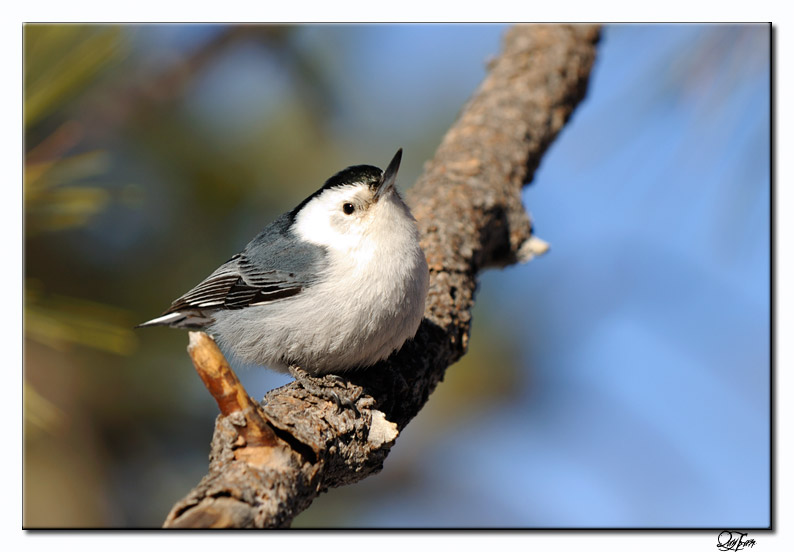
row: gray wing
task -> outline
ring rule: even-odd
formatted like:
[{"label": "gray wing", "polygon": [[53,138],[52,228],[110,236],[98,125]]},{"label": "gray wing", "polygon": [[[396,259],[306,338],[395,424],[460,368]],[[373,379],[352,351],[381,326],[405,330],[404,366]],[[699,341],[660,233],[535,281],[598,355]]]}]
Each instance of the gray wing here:
[{"label": "gray wing", "polygon": [[322,269],[325,258],[325,250],[321,247],[298,241],[288,234],[292,218],[286,213],[267,227],[238,254],[234,256],[195,287],[179,298],[159,317],[141,325],[166,325],[184,328],[202,328],[213,322],[212,313],[217,310],[246,308],[297,295],[313,282],[318,272]]}]

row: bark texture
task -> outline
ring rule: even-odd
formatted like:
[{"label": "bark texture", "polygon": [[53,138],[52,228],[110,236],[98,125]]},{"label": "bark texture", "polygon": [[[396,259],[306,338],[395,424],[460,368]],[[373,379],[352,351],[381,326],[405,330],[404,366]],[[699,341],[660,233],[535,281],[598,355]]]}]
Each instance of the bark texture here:
[{"label": "bark texture", "polygon": [[[543,154],[585,94],[599,36],[599,27],[586,25],[513,26],[505,35],[502,55],[489,63],[489,73],[446,136],[407,198],[419,226],[430,271],[430,286],[425,317],[416,337],[391,358],[367,370],[347,375],[345,382],[328,377],[314,380],[323,393],[312,393],[297,381],[268,393],[260,405],[250,399],[231,373],[211,339],[199,333],[191,336],[191,353],[198,372],[221,407],[211,447],[209,473],[168,515],[164,527],[284,527],[320,493],[328,488],[353,483],[380,470],[400,431],[420,410],[448,367],[466,352],[478,272],[484,268],[528,260],[542,249],[531,235],[531,222],[521,202],[521,187],[530,181]],[[357,407],[340,409],[329,397],[331,391]]]}]

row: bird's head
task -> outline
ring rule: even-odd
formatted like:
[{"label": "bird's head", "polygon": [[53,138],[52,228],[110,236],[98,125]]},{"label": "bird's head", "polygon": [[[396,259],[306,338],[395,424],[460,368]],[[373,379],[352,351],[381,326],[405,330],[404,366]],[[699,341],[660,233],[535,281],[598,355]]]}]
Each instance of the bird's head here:
[{"label": "bird's head", "polygon": [[408,221],[413,225],[413,219],[395,188],[396,175],[400,164],[402,153],[400,148],[384,172],[376,166],[364,165],[351,166],[330,177],[321,188],[301,203],[293,212],[293,230],[300,239],[344,253],[375,247],[395,237],[394,233],[403,231],[404,222]]}]

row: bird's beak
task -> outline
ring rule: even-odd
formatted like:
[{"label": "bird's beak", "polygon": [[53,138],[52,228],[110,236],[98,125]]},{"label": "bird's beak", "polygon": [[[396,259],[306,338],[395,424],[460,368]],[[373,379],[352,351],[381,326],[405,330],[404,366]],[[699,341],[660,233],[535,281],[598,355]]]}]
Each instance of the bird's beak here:
[{"label": "bird's beak", "polygon": [[380,183],[379,183],[374,195],[375,202],[376,201],[387,192],[393,188],[395,183],[397,173],[400,165],[402,154],[402,148],[400,148],[395,155],[384,172]]}]

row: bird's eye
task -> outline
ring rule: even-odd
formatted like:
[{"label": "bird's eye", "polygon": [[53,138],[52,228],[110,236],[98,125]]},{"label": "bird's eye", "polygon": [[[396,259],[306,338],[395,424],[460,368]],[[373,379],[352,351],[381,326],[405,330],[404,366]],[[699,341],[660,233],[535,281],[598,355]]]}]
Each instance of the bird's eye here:
[{"label": "bird's eye", "polygon": [[351,203],[344,203],[343,206],[343,212],[348,215],[352,214],[354,212],[355,208],[353,204]]}]

